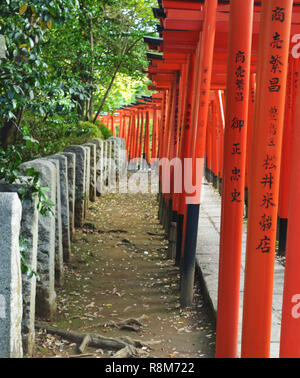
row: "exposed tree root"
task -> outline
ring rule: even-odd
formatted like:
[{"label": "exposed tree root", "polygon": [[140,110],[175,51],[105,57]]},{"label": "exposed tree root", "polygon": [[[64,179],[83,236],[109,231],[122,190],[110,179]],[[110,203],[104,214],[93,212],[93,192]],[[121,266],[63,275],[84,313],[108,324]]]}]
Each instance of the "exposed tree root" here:
[{"label": "exposed tree root", "polygon": [[57,329],[40,324],[36,324],[35,328],[39,330],[46,330],[46,332],[50,334],[59,336],[67,340],[74,342],[80,346],[83,342],[84,338],[88,335],[90,336],[90,339],[88,345],[92,347],[100,348],[108,350],[119,350],[127,346],[127,344],[118,339],[108,338],[98,334],[87,334],[83,334],[72,331],[68,331],[60,329]]},{"label": "exposed tree root", "polygon": [[[118,352],[112,355],[113,358],[146,357],[154,357],[150,356],[147,350],[151,349],[151,342],[148,343],[133,339],[128,336],[117,338],[108,338],[103,336],[99,334],[83,334],[72,331],[68,331],[47,326],[43,324],[38,323],[34,326],[38,330],[44,330],[50,334],[59,336],[69,341],[76,342],[78,351],[81,356],[87,346],[93,347],[111,351],[116,351]],[[138,319],[134,319],[135,321]]]},{"label": "exposed tree root", "polygon": [[141,331],[143,327],[143,325],[141,322],[141,320],[143,320],[147,318],[147,316],[145,315],[140,316],[142,317],[136,318],[129,318],[118,322],[114,321],[110,321],[104,324],[104,327],[111,327],[118,328],[121,330],[123,330],[137,332]]}]

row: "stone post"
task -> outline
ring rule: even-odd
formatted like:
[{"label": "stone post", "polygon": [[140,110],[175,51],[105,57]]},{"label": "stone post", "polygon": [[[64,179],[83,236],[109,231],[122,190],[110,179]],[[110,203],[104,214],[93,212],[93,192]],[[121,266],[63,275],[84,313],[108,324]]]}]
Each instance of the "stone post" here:
[{"label": "stone post", "polygon": [[85,184],[86,166],[86,157],[85,148],[81,146],[70,146],[65,149],[65,152],[70,152],[76,154],[76,164],[75,173],[76,171],[75,180],[75,227],[82,227],[83,223],[84,215],[84,202],[86,186]]},{"label": "stone post", "polygon": [[[72,241],[75,230],[74,228],[75,226],[74,219],[75,221],[75,175],[76,161],[76,157],[75,153],[67,152],[63,152],[59,154],[67,157],[68,163],[68,183],[69,205],[69,214],[70,234],[70,238]],[[69,261],[67,257],[67,256],[64,255],[64,261]]]},{"label": "stone post", "polygon": [[85,200],[84,215],[84,219],[86,219],[89,205],[90,193],[90,176],[91,166],[90,162],[91,158],[91,151],[89,146],[83,145],[84,150],[85,148],[86,158],[86,162],[85,181]]},{"label": "stone post", "polygon": [[62,225],[61,197],[61,187],[60,170],[61,172],[60,165],[60,161],[52,157],[48,157],[46,158],[42,158],[53,163],[56,167],[56,196],[55,207],[56,205],[55,212],[55,285],[59,287],[63,285],[64,279],[63,258]]},{"label": "stone post", "polygon": [[48,157],[52,159],[56,159],[59,161],[60,169],[60,185],[61,207],[61,213],[62,235],[63,261],[69,261],[70,259],[71,248],[70,233],[69,205],[69,198],[68,175],[68,162],[67,157],[61,154],[56,154]]},{"label": "stone post", "polygon": [[103,151],[104,143],[102,139],[98,138],[93,138],[88,141],[88,143],[92,143],[96,145],[96,195],[99,196],[101,195],[100,188],[100,183],[102,182],[103,174]]},{"label": "stone post", "polygon": [[21,203],[16,193],[0,193],[0,289],[0,358],[19,358],[23,357],[21,332],[22,312],[22,288],[20,262],[19,235],[20,231],[20,226],[22,211]]},{"label": "stone post", "polygon": [[[22,333],[23,351],[25,355],[32,356],[35,345],[35,308],[36,286],[36,276],[28,277],[27,274],[22,274],[22,292],[23,306],[22,329]],[[37,196],[33,196],[32,199],[26,199],[22,204],[22,215],[20,235],[24,243],[26,243],[26,256],[27,262],[31,269],[36,272],[37,270],[37,257],[38,235],[38,213],[37,206],[38,200]],[[0,182],[0,192],[13,192],[17,193],[19,189],[24,187],[24,184],[12,184],[12,185]],[[22,182],[22,179],[17,181]]]},{"label": "stone post", "polygon": [[[36,289],[36,315],[45,319],[53,319],[56,309],[56,295],[54,286],[55,276],[55,216],[51,215],[43,216],[39,213],[38,218],[38,242],[37,265],[37,271],[40,277],[40,281],[37,282]],[[40,173],[40,177],[39,181],[41,186],[49,187],[49,192],[46,193],[47,199],[55,204],[56,200],[56,182],[57,178],[56,167],[52,162],[41,159],[35,160],[21,164],[20,169],[23,174],[25,173],[26,169],[33,168]],[[53,210],[55,213],[55,208]]]},{"label": "stone post", "polygon": [[86,146],[90,148],[90,178],[89,193],[89,197],[92,202],[95,202],[96,198],[96,145],[93,143],[87,143],[83,145]]}]

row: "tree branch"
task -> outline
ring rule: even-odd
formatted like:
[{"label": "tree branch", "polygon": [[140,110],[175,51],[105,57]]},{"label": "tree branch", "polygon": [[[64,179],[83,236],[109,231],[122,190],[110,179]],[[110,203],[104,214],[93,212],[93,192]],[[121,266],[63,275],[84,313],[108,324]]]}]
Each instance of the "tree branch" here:
[{"label": "tree branch", "polygon": [[[110,91],[114,82],[116,76],[119,70],[122,65],[123,61],[121,60],[118,64],[115,69],[112,77],[108,87],[100,104],[94,118],[93,123],[95,124],[98,117],[104,105]],[[143,38],[141,37],[140,37],[136,40],[128,47],[124,53],[125,57],[129,52],[129,51],[133,49],[136,44]]]}]

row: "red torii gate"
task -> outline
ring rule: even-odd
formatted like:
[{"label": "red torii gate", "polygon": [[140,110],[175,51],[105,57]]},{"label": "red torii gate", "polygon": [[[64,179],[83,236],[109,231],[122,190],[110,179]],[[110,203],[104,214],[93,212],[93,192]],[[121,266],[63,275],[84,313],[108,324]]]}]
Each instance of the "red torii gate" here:
[{"label": "red torii gate", "polygon": [[[128,153],[127,159],[130,159],[144,158],[149,165],[151,164],[151,158],[153,159],[157,158],[158,128],[160,118],[161,106],[161,94],[154,94],[153,98],[145,96],[136,100],[137,102],[118,108],[113,116],[109,114],[100,118],[100,119],[106,126],[112,130],[111,124],[119,125],[119,132],[118,137],[125,139],[125,146]],[[150,123],[152,120],[152,144],[150,147]],[[111,116],[115,119],[114,123],[111,122]]]},{"label": "red torii gate", "polygon": [[[226,119],[228,126],[228,138],[225,134],[224,146],[228,149],[224,170],[222,218],[221,241],[218,318],[218,325],[219,343],[217,342],[217,356],[236,356],[240,258],[245,170],[250,165],[245,165],[246,153],[250,161],[251,143],[246,144],[247,128],[247,121],[253,119],[253,109],[248,106],[250,74],[262,70],[263,63],[257,67],[258,45],[258,36],[260,16],[260,4],[249,1],[242,2],[231,1],[231,18],[229,23],[229,9],[227,5],[219,5],[217,10],[215,2],[209,2],[206,10],[200,2],[184,1],[160,1],[160,10],[154,11],[160,19],[160,25],[162,29],[163,43],[156,47],[159,51],[163,51],[164,63],[157,62],[154,69],[149,69],[149,75],[157,89],[172,92],[172,64],[184,63],[185,59],[189,56],[189,70],[193,76],[187,76],[199,82],[187,88],[189,95],[187,109],[191,106],[192,111],[185,121],[189,128],[195,129],[195,117],[199,122],[199,117],[203,119],[203,126],[207,125],[207,116],[203,111],[195,115],[195,96],[198,105],[201,100],[201,81],[205,70],[209,71],[209,62],[212,69],[210,89],[226,89],[227,94]],[[244,310],[244,330],[251,326],[243,335],[244,340],[242,354],[246,356],[251,356],[253,352],[266,356],[269,352],[269,329],[271,309],[270,301],[267,307],[263,307],[263,301],[268,301],[271,297],[270,289],[254,295],[251,286],[245,285],[245,308],[251,297],[258,304],[261,297],[262,308],[266,321],[257,337],[250,322],[257,322],[257,316],[251,313],[251,309]],[[286,29],[282,29],[282,36],[286,30],[287,38],[282,39],[282,49],[289,47],[289,39],[290,27],[296,31],[299,15],[295,12],[293,16],[293,22],[291,26],[291,1],[277,1],[270,3],[266,17],[281,18],[280,11],[286,11],[285,20],[278,20],[282,24],[287,25]],[[208,7],[214,8],[216,20],[216,39],[214,45],[213,61],[209,61],[209,40],[205,40],[205,25],[208,18]],[[242,50],[244,55],[238,58],[242,63],[249,62],[247,66],[242,66],[242,75],[237,77],[236,71],[227,72],[226,60],[229,67],[234,67],[234,59],[237,60],[236,52]],[[270,259],[268,263],[269,271],[268,279],[272,284],[272,260],[274,259],[275,245],[275,240],[269,252]],[[202,49],[206,48],[207,67],[201,67],[201,52],[196,43],[202,39]],[[216,157],[211,155],[212,150],[218,151],[215,145],[216,135],[213,121],[212,134],[208,133],[212,143],[209,155],[217,161]],[[230,89],[228,85],[232,85],[231,95],[239,97],[236,101],[243,102],[240,113],[236,113],[238,104],[230,104]],[[253,256],[256,266],[262,266],[261,258],[248,250],[247,259],[249,268],[249,256]],[[197,215],[193,214],[189,226],[194,235],[197,228]],[[246,275],[246,282],[261,282],[255,275],[254,271]],[[197,141],[196,152],[201,158],[201,152],[199,146],[205,139],[205,130]],[[258,231],[254,230],[247,249],[251,250],[251,241],[255,246]],[[284,99],[275,93],[274,99],[279,107],[283,105]],[[260,53],[263,57],[264,50],[270,42],[265,39],[260,44],[261,48]],[[234,178],[238,178],[239,186],[232,188],[232,180],[234,171]],[[279,157],[281,152],[281,141],[279,137],[277,151]],[[254,87],[252,74],[250,90],[253,98]],[[181,157],[192,157],[195,152],[192,148],[188,154]],[[186,287],[187,278],[183,276],[181,286]],[[283,117],[278,123],[278,128],[283,128]],[[287,54],[285,49],[285,54],[281,57],[286,65]],[[234,139],[233,133],[238,131],[239,139]],[[186,139],[184,144],[189,150],[191,146]],[[194,244],[189,242],[188,251],[194,248]],[[243,84],[241,89],[241,80],[237,84],[232,80],[242,79]],[[185,298],[181,298],[183,303],[188,303],[190,299]],[[226,41],[230,40],[230,34],[232,39],[231,45],[227,46]],[[228,25],[232,26],[228,39]],[[236,157],[231,157],[234,146]],[[200,59],[200,68],[194,67]],[[260,274],[261,280],[265,278],[262,270]],[[235,220],[235,226],[230,222],[230,218]],[[225,312],[224,326],[221,319]],[[274,17],[274,9],[280,14]],[[281,34],[273,30],[273,36]],[[279,186],[279,175],[275,184]],[[281,92],[283,97],[285,92],[284,87]],[[275,234],[275,226],[270,233]],[[231,212],[238,209],[237,215]],[[189,295],[187,290],[181,294]],[[225,87],[226,73],[228,82]],[[168,130],[164,130],[163,134],[167,135]],[[283,70],[283,82],[286,70]],[[236,268],[232,271],[232,262]],[[238,25],[244,32],[239,32]],[[213,166],[214,174],[218,175]],[[229,218],[225,219],[227,211]],[[210,28],[210,37],[213,37]],[[175,58],[172,62],[172,53]],[[248,136],[252,134],[249,129]],[[187,254],[187,249],[182,249]],[[255,200],[251,203],[255,206]],[[251,308],[255,309],[254,303]],[[231,145],[233,141],[238,142]],[[257,83],[262,79],[258,78]],[[230,105],[232,109],[230,115]],[[238,38],[234,39],[237,34]]]},{"label": "red torii gate", "polygon": [[[242,343],[242,357],[268,357],[270,350],[270,334],[273,278],[277,216],[282,220],[290,219],[291,225],[288,229],[285,284],[282,318],[281,356],[300,356],[300,328],[297,309],[300,281],[299,271],[300,261],[298,250],[297,213],[299,197],[297,181],[298,145],[297,111],[299,107],[300,95],[296,90],[298,63],[290,54],[290,35],[300,31],[300,2],[289,0],[265,0],[261,2],[250,0],[219,0],[201,1],[159,0],[154,12],[160,23],[158,30],[161,38],[145,38],[145,43],[158,53],[148,53],[150,64],[148,74],[153,84],[148,88],[159,92],[161,104],[161,116],[158,132],[158,157],[179,160],[189,159],[193,162],[189,177],[193,178],[194,189],[200,189],[202,176],[196,174],[196,164],[200,162],[200,169],[205,156],[207,177],[220,187],[222,182],[222,201],[217,328],[217,357],[236,357],[239,304],[241,243],[243,216],[244,194],[249,205]],[[181,266],[181,305],[185,306],[191,303],[192,295],[200,197],[199,190],[189,191],[187,187],[182,193],[177,193],[173,184],[170,193],[163,193],[164,178],[160,169],[160,218],[168,232],[171,221],[177,223],[177,239],[176,264]],[[283,165],[280,181],[281,151],[282,139],[284,143],[283,157],[291,170],[293,187],[289,185],[290,180]],[[178,184],[175,166],[171,171],[171,180]],[[290,198],[290,206],[288,211],[286,197]],[[291,149],[294,134],[294,157]],[[284,97],[288,86],[288,102]],[[292,126],[284,128],[284,121]],[[184,167],[183,172],[187,173],[189,168]],[[286,231],[286,222],[282,222]]]}]

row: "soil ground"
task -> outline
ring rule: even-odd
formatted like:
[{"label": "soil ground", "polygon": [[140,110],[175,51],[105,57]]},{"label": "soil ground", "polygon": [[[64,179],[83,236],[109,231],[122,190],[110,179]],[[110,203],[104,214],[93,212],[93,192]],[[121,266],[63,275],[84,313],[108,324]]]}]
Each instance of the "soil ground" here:
[{"label": "soil ground", "polygon": [[[179,271],[173,261],[166,259],[168,243],[164,232],[157,218],[158,206],[155,194],[116,194],[103,195],[94,203],[90,203],[88,216],[82,229],[77,229],[72,246],[72,254],[71,263],[65,266],[65,285],[57,290],[58,315],[54,322],[44,324],[55,328],[83,333],[95,333],[108,337],[117,338],[123,336],[129,336],[137,340],[154,342],[148,351],[152,356],[162,358],[189,358],[196,357],[209,358],[214,356],[215,340],[215,329],[206,310],[205,304],[199,289],[195,286],[195,299],[191,308],[181,309],[179,303]],[[70,357],[78,355],[75,343],[49,334],[45,331],[37,331],[37,341],[35,357]],[[117,327],[113,327],[114,323],[128,318],[140,318],[143,326],[135,331],[121,330]],[[87,347],[82,357],[111,357],[114,352]]]}]

